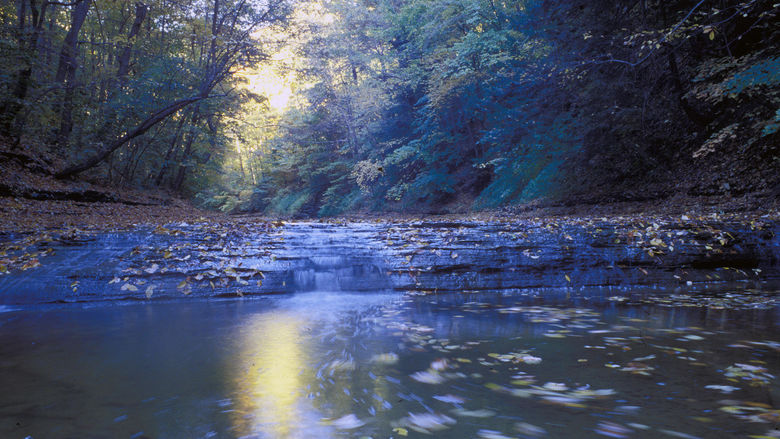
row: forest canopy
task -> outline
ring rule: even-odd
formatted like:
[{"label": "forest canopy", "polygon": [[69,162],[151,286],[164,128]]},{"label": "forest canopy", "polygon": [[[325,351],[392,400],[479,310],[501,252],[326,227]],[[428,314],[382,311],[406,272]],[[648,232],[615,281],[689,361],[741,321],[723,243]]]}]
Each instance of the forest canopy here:
[{"label": "forest canopy", "polygon": [[70,2],[18,0],[0,7],[0,133],[12,147],[51,157],[60,178],[82,177],[109,185],[169,189],[210,208],[281,215],[323,216],[366,211],[450,211],[491,208],[542,199],[587,202],[660,198],[679,193],[710,195],[777,191],[779,181],[780,63],[776,4],[771,1],[657,1],[333,0],[329,1],[247,0],[176,1],[77,0]]}]

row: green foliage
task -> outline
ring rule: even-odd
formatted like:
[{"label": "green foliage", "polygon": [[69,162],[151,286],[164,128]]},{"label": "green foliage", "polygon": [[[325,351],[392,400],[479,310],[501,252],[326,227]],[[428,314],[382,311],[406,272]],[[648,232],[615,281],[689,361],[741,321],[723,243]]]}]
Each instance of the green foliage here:
[{"label": "green foliage", "polygon": [[502,152],[507,156],[495,158],[483,165],[495,168],[495,178],[481,193],[474,203],[476,208],[491,208],[506,204],[531,201],[535,199],[558,196],[565,187],[565,173],[562,165],[568,159],[576,155],[582,147],[571,143],[571,139],[577,139],[577,133],[585,129],[577,120],[565,114],[547,124],[534,127],[533,131],[521,138],[518,146],[512,151]]},{"label": "green foliage", "polygon": [[281,190],[271,200],[267,212],[277,215],[293,215],[298,213],[312,200],[313,194],[306,190],[296,192],[292,192],[285,190]]},{"label": "green foliage", "polygon": [[[378,2],[328,2],[323,8],[333,21],[324,27],[316,21],[307,23],[294,45],[306,68],[299,80],[313,85],[298,93],[305,103],[282,116],[283,129],[274,137],[279,153],[267,162],[278,212],[329,215],[357,209],[443,210],[450,204],[489,208],[541,198],[564,197],[612,182],[649,175],[673,153],[673,144],[687,142],[681,135],[701,123],[693,104],[680,103],[686,73],[692,76],[691,96],[717,78],[721,91],[740,93],[744,88],[777,87],[777,58],[761,55],[762,45],[747,46],[747,42],[772,33],[763,21],[770,18],[771,4],[764,2],[729,2],[719,9],[685,1],[636,3],[629,7],[606,1],[496,3],[488,0],[382,0]],[[723,58],[715,35],[729,42],[732,53],[739,49],[744,58]],[[760,127],[768,134],[777,129],[771,120]],[[719,123],[708,129],[713,136],[720,132]]]},{"label": "green foliage", "polygon": [[724,82],[724,88],[727,92],[738,94],[749,88],[764,86],[775,87],[780,83],[780,57],[774,57],[760,61],[737,73],[731,78]]},{"label": "green foliage", "polygon": [[[58,55],[69,31],[71,6],[50,4],[51,30],[27,25],[20,32],[14,6],[0,6],[0,59],[7,68],[0,71],[0,127],[10,134],[47,140],[59,156],[74,162],[94,154],[168,103],[211,90],[219,96],[180,110],[116,151],[90,176],[121,185],[164,186],[194,198],[202,206],[232,212],[252,210],[281,215],[324,216],[363,210],[408,210],[445,211],[452,208],[490,208],[542,198],[563,198],[638,185],[668,177],[676,163],[702,166],[702,161],[742,151],[748,159],[773,155],[780,112],[777,12],[771,0],[704,2],[683,0],[631,2],[600,0],[495,2],[491,0],[363,0],[296,3],[301,13],[288,23],[289,4],[227,0],[172,3],[152,0],[138,36],[127,33],[137,11],[135,4],[112,0],[93,4],[78,40],[78,67],[72,79],[57,79]],[[233,74],[270,59],[279,73],[295,82],[293,103],[282,112],[270,107],[268,99],[242,87],[242,77]],[[130,49],[130,69],[121,75],[118,59]],[[26,94],[20,92],[26,72],[31,73]],[[62,129],[70,118],[73,126],[63,140]],[[221,27],[212,28],[215,5]],[[262,51],[279,49],[279,57]]]},{"label": "green foliage", "polygon": [[[0,134],[16,139],[22,144],[48,145],[61,168],[68,163],[79,163],[114,150],[107,158],[89,170],[88,177],[110,184],[145,187],[164,186],[189,196],[209,189],[216,200],[197,199],[207,205],[230,211],[239,200],[218,188],[233,177],[223,175],[222,169],[235,132],[230,125],[249,98],[244,92],[235,90],[242,80],[233,73],[255,64],[262,55],[260,42],[250,36],[258,29],[284,25],[290,7],[286,1],[265,3],[234,0],[201,0],[190,2],[151,0],[142,2],[81,0],[74,2],[35,2],[23,0],[26,7],[18,9],[4,4],[0,9],[0,62],[4,67],[0,73]],[[138,137],[109,149],[126,134],[146,124],[158,112],[183,98],[214,95],[152,122]],[[72,59],[64,64],[67,42],[72,32],[76,46]],[[72,19],[82,5],[87,5],[83,25],[79,28]],[[72,66],[72,71],[62,70],[63,64]],[[21,10],[26,11],[24,17],[15,16]]]},{"label": "green foliage", "polygon": [[780,107],[776,112],[773,120],[770,120],[763,128],[761,133],[762,137],[769,136],[776,133],[780,130]]}]

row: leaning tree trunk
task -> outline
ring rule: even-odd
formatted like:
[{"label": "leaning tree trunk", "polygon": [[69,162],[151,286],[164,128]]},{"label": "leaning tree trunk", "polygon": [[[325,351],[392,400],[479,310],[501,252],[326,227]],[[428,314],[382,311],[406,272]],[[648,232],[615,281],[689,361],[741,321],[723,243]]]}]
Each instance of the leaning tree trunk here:
[{"label": "leaning tree trunk", "polygon": [[170,115],[191,104],[202,100],[206,98],[205,96],[196,96],[180,100],[170,104],[154,113],[134,128],[130,130],[123,136],[112,143],[97,154],[77,164],[69,166],[55,174],[56,178],[66,178],[78,174],[95,166],[103,161],[113,152],[130,140],[142,135],[158,123],[164,120]]}]

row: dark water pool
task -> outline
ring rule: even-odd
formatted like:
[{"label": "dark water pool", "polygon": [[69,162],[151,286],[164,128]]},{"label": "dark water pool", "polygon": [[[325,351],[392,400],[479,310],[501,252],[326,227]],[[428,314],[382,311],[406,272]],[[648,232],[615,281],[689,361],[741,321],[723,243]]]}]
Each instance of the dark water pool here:
[{"label": "dark water pool", "polygon": [[4,308],[0,318],[0,438],[95,438],[255,437],[264,438],[393,437],[496,438],[577,437],[676,438],[776,437],[780,415],[775,405],[780,397],[776,376],[780,371],[780,341],[776,308],[732,310],[660,304],[627,304],[618,300],[593,302],[561,295],[515,291],[416,295],[395,292],[353,293],[319,291],[262,299]]}]

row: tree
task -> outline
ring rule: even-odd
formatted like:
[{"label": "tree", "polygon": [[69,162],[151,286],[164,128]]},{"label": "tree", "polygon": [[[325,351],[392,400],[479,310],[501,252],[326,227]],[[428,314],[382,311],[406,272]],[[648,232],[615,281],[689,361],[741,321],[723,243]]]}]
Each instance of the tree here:
[{"label": "tree", "polygon": [[[327,214],[358,208],[443,209],[449,204],[482,208],[546,197],[602,197],[609,187],[617,197],[633,198],[638,188],[669,181],[697,164],[691,161],[712,153],[728,139],[737,139],[735,125],[755,148],[742,159],[747,167],[754,157],[772,155],[771,136],[775,136],[778,78],[771,74],[779,32],[768,23],[777,18],[771,2],[763,0],[710,3],[695,0],[623,2],[605,1],[525,1],[502,3],[489,0],[389,0],[358,2],[331,2],[307,16],[322,17],[303,24],[293,45],[302,61],[301,82],[311,85],[298,93],[305,103],[286,114],[274,140],[276,154],[268,158],[268,198],[270,209]],[[750,97],[725,97],[723,90],[739,90]],[[728,105],[741,106],[754,120],[742,116]],[[728,155],[742,154],[734,142]]]},{"label": "tree", "polygon": [[[89,169],[100,163],[129,140],[144,134],[152,127],[191,104],[197,105],[191,116],[191,123],[196,126],[201,119],[199,103],[210,97],[213,90],[220,85],[241,66],[257,61],[262,55],[250,36],[260,25],[266,25],[282,20],[286,12],[286,4],[281,0],[277,0],[268,4],[263,10],[257,10],[249,2],[242,0],[230,4],[225,7],[220,0],[214,0],[211,12],[211,24],[208,51],[205,57],[201,54],[202,70],[202,77],[197,88],[197,95],[179,99],[155,111],[123,135],[100,150],[94,155],[61,170],[56,175],[61,178],[71,176]],[[129,46],[125,46],[119,58],[118,76],[120,83],[126,82]],[[145,6],[137,6],[134,28],[139,27],[145,13]],[[181,185],[186,166],[180,163],[174,188],[178,189]],[[183,155],[187,157],[190,153],[194,136],[189,136]],[[138,31],[131,29],[131,36],[135,37]]]}]

